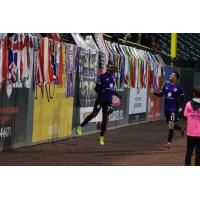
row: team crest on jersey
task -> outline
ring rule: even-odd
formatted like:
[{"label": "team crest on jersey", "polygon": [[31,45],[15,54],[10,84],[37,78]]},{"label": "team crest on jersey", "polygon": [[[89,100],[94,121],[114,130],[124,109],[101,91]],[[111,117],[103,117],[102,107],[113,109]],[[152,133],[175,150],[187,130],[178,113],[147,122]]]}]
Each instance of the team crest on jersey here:
[{"label": "team crest on jersey", "polygon": [[168,94],[168,97],[171,97],[172,95],[172,93],[170,91]]},{"label": "team crest on jersey", "polygon": [[109,88],[113,88],[113,84],[111,82],[109,86],[111,87]]}]

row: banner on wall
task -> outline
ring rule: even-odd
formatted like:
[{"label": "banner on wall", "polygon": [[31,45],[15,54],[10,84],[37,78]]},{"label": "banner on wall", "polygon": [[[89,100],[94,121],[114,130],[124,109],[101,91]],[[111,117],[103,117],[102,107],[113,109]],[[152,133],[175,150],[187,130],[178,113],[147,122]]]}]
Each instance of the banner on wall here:
[{"label": "banner on wall", "polygon": [[[34,111],[33,132],[32,141],[35,142],[46,140],[63,137],[72,135],[72,122],[73,104],[74,98],[72,97],[66,97],[66,87],[64,84],[60,86],[55,86],[51,84],[51,85],[47,86],[47,85],[42,89],[41,87],[37,87],[36,95],[36,98],[34,102]],[[66,83],[66,74],[63,74],[63,82]],[[51,98],[46,98],[49,96]]]},{"label": "banner on wall", "polygon": [[[81,108],[80,109],[80,122],[81,124],[90,113],[91,115],[92,110],[93,112],[93,107],[83,107]],[[102,119],[102,112],[100,111],[97,116],[90,121],[90,123],[93,122],[101,121]]]},{"label": "banner on wall", "polygon": [[16,100],[15,96],[16,92],[16,89],[14,89],[10,98],[8,98],[6,94],[4,88],[0,93],[0,133],[0,146],[4,147],[8,146],[10,148],[12,147],[14,140],[13,142],[13,138],[15,131],[15,116],[19,109],[17,105],[16,104]]},{"label": "banner on wall", "polygon": [[116,123],[121,124],[127,124],[127,120],[126,113],[128,112],[127,109],[128,105],[127,107],[127,99],[128,93],[127,95],[127,91],[126,89],[123,91],[118,91],[118,95],[119,93],[122,97],[121,103],[119,107],[113,107],[113,111],[109,116],[109,120],[111,123],[110,125],[112,126],[112,122],[117,122],[113,125],[116,125]]},{"label": "banner on wall", "polygon": [[123,120],[124,118],[124,112],[123,108],[119,109],[121,108],[117,109],[115,108],[113,112],[110,114],[109,119],[110,122],[115,121]]},{"label": "banner on wall", "polygon": [[[151,89],[148,89],[148,119],[149,121],[160,120],[162,116],[161,111],[161,98],[157,97],[151,93]],[[160,89],[157,89],[156,92],[160,92]]]},{"label": "banner on wall", "polygon": [[8,98],[6,91],[6,87],[2,87],[0,93],[0,147],[2,147],[6,149],[11,148],[15,145],[13,144],[23,143],[25,144],[27,129],[26,131],[27,121],[28,100],[28,96],[29,92],[28,89],[24,88],[13,88],[12,95]]},{"label": "banner on wall", "polygon": [[[98,52],[95,51],[83,50],[81,52],[80,50],[79,61],[79,77],[80,83],[79,87],[80,107],[80,123],[82,123],[87,116],[93,111],[93,107],[95,103],[96,97],[95,87],[98,74],[98,66],[97,68],[98,60]],[[90,123],[99,121],[102,118],[101,111],[97,116],[90,121]]]},{"label": "banner on wall", "polygon": [[89,51],[82,51],[80,52],[79,63],[79,70],[80,88],[80,106],[83,107],[93,107],[96,99],[96,93],[94,89],[96,85],[96,82],[98,74],[97,61],[98,63],[98,54],[92,53]]},{"label": "banner on wall", "polygon": [[[119,91],[118,93],[123,96],[122,97],[121,105],[119,107],[115,107],[114,106],[113,111],[109,116],[108,128],[110,127],[114,127],[128,124],[128,103],[130,103],[126,101],[129,101],[128,96],[128,89],[124,89],[126,90],[123,92]],[[102,110],[100,110],[100,111],[96,117],[92,119],[88,125],[84,127],[86,133],[87,132],[88,132],[96,130],[98,122],[102,123]],[[84,122],[82,121],[93,111],[93,107],[83,107],[81,108],[80,109],[80,122]]]},{"label": "banner on wall", "polygon": [[147,90],[146,88],[140,89],[139,89],[134,88],[130,89],[129,108],[129,123],[138,122],[138,121],[142,121],[146,120],[147,104]]}]

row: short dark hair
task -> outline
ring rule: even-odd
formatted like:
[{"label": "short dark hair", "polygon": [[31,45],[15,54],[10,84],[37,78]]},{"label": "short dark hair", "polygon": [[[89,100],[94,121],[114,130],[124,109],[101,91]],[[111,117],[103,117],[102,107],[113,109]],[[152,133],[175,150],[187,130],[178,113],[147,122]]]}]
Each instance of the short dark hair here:
[{"label": "short dark hair", "polygon": [[180,74],[178,72],[174,71],[171,73],[174,73],[178,81],[179,77],[180,79]]},{"label": "short dark hair", "polygon": [[200,86],[196,86],[195,88],[194,86],[193,92],[195,97],[200,98]]}]

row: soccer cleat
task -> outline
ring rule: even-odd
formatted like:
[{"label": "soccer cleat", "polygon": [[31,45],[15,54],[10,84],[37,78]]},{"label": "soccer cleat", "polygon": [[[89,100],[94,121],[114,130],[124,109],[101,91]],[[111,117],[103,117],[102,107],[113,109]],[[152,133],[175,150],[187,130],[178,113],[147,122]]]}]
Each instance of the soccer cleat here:
[{"label": "soccer cleat", "polygon": [[76,130],[76,132],[78,136],[82,136],[82,127],[79,125]]},{"label": "soccer cleat", "polygon": [[166,142],[161,145],[161,146],[165,148],[170,148],[171,147],[171,143],[167,142]]},{"label": "soccer cleat", "polygon": [[99,144],[103,146],[104,144],[104,136],[100,136],[99,139]]},{"label": "soccer cleat", "polygon": [[186,131],[185,127],[182,127],[181,133],[182,135],[182,137],[184,137],[186,133]]}]

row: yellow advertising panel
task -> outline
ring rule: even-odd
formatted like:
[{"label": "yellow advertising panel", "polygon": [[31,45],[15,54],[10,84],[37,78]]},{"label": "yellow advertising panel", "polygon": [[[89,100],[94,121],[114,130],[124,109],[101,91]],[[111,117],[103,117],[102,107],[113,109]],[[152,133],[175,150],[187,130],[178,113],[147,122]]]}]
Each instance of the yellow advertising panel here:
[{"label": "yellow advertising panel", "polygon": [[46,85],[48,86],[38,87],[37,86],[36,98],[34,104],[34,112],[33,131],[32,142],[38,142],[40,141],[69,136],[72,134],[72,122],[73,108],[73,104],[74,98],[72,97],[66,97],[66,88],[63,84],[63,86]]}]

